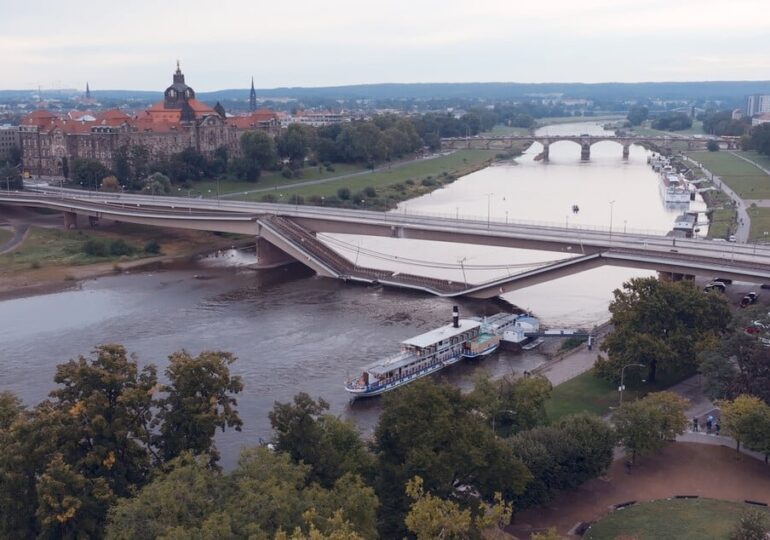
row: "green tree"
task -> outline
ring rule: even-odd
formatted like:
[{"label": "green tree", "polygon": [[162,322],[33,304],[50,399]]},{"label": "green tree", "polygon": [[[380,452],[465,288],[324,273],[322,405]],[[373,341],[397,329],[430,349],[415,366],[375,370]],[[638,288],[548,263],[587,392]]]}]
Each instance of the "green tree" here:
[{"label": "green tree", "polygon": [[82,183],[85,188],[98,190],[101,179],[111,175],[111,171],[100,162],[95,160],[85,159],[75,159],[73,166],[73,177],[70,181]]},{"label": "green tree", "polygon": [[275,169],[278,158],[274,137],[263,131],[247,131],[241,136],[240,143],[241,148],[244,159],[254,162],[261,169]]},{"label": "green tree", "polygon": [[[388,538],[403,535],[403,523],[409,507],[409,500],[404,496],[403,485],[416,475],[422,478],[426,490],[443,499],[456,495],[462,496],[462,491],[477,490],[484,500],[491,500],[497,491],[508,500],[521,493],[531,478],[530,473],[503,440],[494,436],[488,423],[478,421],[478,414],[471,401],[456,388],[447,384],[439,384],[423,379],[385,396],[382,413],[376,429],[374,445],[378,460],[376,485],[378,496],[382,505],[381,522],[381,534]],[[459,493],[458,486],[465,486]]]},{"label": "green tree", "polygon": [[476,378],[474,389],[469,397],[495,428],[495,434],[506,435],[547,423],[547,418],[545,403],[551,395],[552,386],[548,379],[542,376],[532,376],[515,378],[507,375],[493,381],[487,374],[483,373]]},{"label": "green tree", "polygon": [[159,194],[170,193],[171,189],[171,182],[169,177],[159,172],[155,172],[146,179],[144,183],[143,190],[151,194]]},{"label": "green tree", "polygon": [[597,362],[596,371],[605,378],[617,381],[620,377],[622,366],[632,363],[642,363],[648,368],[647,381],[656,382],[659,369],[667,373],[694,369],[697,365],[697,356],[700,351],[717,348],[717,337],[725,329],[730,318],[730,314],[725,300],[717,295],[704,294],[688,281],[668,282],[652,278],[635,278],[623,284],[623,290],[616,289],[609,307],[612,317],[613,330],[602,343],[602,350],[609,353],[608,359]]},{"label": "green tree", "polygon": [[237,402],[234,395],[243,390],[242,378],[230,374],[230,367],[237,359],[230,353],[219,351],[203,351],[195,358],[185,351],[173,353],[169,358],[169,364],[165,371],[169,384],[163,386],[164,397],[159,400],[159,412],[156,422],[160,424],[160,433],[157,439],[164,461],[178,457],[183,451],[209,455],[211,465],[218,461],[219,455],[213,440],[217,427],[224,431],[228,426],[240,432],[242,423],[236,408]]},{"label": "green tree", "polygon": [[12,424],[24,410],[21,400],[16,395],[9,391],[2,391],[0,394],[0,433],[8,430]]},{"label": "green tree", "polygon": [[281,135],[278,142],[278,149],[281,156],[288,158],[292,164],[293,168],[297,168],[302,167],[305,157],[307,156],[314,141],[315,135],[311,127],[298,124],[290,124],[286,130]]},{"label": "green tree", "polygon": [[627,118],[631,126],[638,126],[642,124],[648,117],[649,111],[647,107],[637,105],[630,108]]},{"label": "green tree", "polygon": [[756,397],[748,395],[739,395],[733,401],[725,400],[717,402],[721,412],[721,424],[725,432],[736,440],[736,451],[740,451],[741,444],[750,449],[764,452],[766,456],[770,453],[770,405]]},{"label": "green tree", "polygon": [[718,142],[713,140],[709,140],[706,146],[708,151],[711,152],[716,152],[720,150],[720,147]]},{"label": "green tree", "polygon": [[346,473],[357,474],[367,478],[371,477],[374,466],[373,457],[366,449],[353,424],[326,413],[330,406],[322,399],[315,401],[305,393],[301,393],[294,397],[293,403],[275,403],[273,410],[268,414],[275,436],[276,450],[287,452],[296,463],[302,462],[311,466],[310,480],[320,483],[323,487],[330,487]]},{"label": "green tree", "polygon": [[658,392],[650,394],[641,400],[625,403],[613,413],[612,419],[619,440],[632,457],[632,462],[635,462],[637,455],[646,455],[659,451],[675,439],[677,435],[684,433],[687,425],[687,419],[685,413],[688,401],[671,392]]}]

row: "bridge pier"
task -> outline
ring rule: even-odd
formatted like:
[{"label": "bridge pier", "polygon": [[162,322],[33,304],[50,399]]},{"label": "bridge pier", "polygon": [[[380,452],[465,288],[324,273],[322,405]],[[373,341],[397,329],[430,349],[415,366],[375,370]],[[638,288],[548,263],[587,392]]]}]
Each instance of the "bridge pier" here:
[{"label": "bridge pier", "polygon": [[582,161],[586,161],[590,160],[590,143],[584,142],[585,143],[581,143],[581,159]]},{"label": "bridge pier", "polygon": [[622,155],[623,159],[628,159],[630,154],[630,143],[624,143],[623,146],[623,150]]},{"label": "bridge pier", "polygon": [[76,213],[72,212],[63,212],[64,226],[65,230],[69,230],[71,228],[77,229],[78,225],[77,220],[78,217]]},{"label": "bridge pier", "polygon": [[256,244],[256,252],[257,264],[251,267],[261,269],[267,269],[274,268],[297,262],[294,258],[261,237],[257,237]]},{"label": "bridge pier", "polygon": [[544,142],[543,141],[542,161],[545,163],[549,161],[549,151],[550,143]]}]

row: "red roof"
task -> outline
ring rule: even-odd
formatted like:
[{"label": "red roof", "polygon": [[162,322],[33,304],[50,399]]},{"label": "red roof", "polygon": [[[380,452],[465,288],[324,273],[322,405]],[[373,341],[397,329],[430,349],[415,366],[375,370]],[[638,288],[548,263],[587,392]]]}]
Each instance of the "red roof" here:
[{"label": "red roof", "polygon": [[230,125],[232,125],[240,129],[246,129],[258,127],[260,124],[279,119],[276,113],[268,109],[261,109],[251,113],[250,115],[244,116],[238,116],[227,118],[226,122]]},{"label": "red roof", "polygon": [[32,112],[26,116],[22,120],[22,125],[34,125],[40,127],[50,124],[54,120],[58,118],[57,116],[49,111],[43,109],[39,109]]},{"label": "red roof", "polygon": [[117,109],[109,109],[111,110],[104,111],[96,115],[96,122],[101,125],[115,126],[120,125],[130,119],[132,117]]}]

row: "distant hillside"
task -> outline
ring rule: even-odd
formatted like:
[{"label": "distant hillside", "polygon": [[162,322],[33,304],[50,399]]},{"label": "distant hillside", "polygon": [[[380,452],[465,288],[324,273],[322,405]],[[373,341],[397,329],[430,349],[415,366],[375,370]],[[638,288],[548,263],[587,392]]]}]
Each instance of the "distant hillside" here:
[{"label": "distant hillside", "polygon": [[[597,100],[640,100],[652,98],[659,98],[672,100],[683,99],[736,101],[755,93],[770,94],[770,81],[707,81],[699,82],[598,83],[592,84],[574,83],[398,83],[355,85],[328,87],[288,87],[256,90],[259,97],[266,98],[286,97],[300,99],[364,99],[383,100],[406,99],[475,99],[496,100],[521,99],[531,95],[558,94],[571,98],[585,98]],[[152,91],[109,90],[94,90],[91,95],[97,99],[110,99],[151,101],[162,99],[162,92]],[[249,88],[197,93],[200,99],[207,102],[248,99]],[[36,90],[0,90],[0,100],[27,97]],[[82,91],[72,90],[46,91],[43,96],[52,97],[82,95]]]},{"label": "distant hillside", "polygon": [[[567,97],[605,100],[658,98],[669,99],[721,99],[732,100],[756,93],[770,94],[770,81],[718,81],[714,82],[660,82],[638,83],[600,83],[594,84],[572,83],[466,83],[378,84],[312,88],[306,87],[259,89],[256,93],[261,97],[277,97],[347,99],[419,99],[475,98],[493,100],[519,99],[532,94],[563,94]],[[231,89],[198,94],[203,99],[211,100],[244,99],[248,94],[248,89]]]}]

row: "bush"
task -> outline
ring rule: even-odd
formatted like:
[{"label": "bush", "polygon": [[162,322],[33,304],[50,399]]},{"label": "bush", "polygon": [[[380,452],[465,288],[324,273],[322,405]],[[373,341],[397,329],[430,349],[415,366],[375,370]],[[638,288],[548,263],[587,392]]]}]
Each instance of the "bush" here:
[{"label": "bush", "polygon": [[334,166],[328,165],[325,167],[327,172],[334,172],[335,170]]},{"label": "bush", "polygon": [[127,243],[121,239],[117,239],[110,242],[109,247],[109,254],[113,256],[124,256],[131,255],[135,253],[135,248]]},{"label": "bush", "polygon": [[715,152],[720,150],[720,148],[718,142],[713,140],[709,140],[707,143],[707,150],[711,152]]},{"label": "bush", "polygon": [[431,187],[436,185],[438,183],[433,178],[429,177],[422,180],[422,185],[426,187]]},{"label": "bush", "polygon": [[293,177],[295,175],[294,174],[290,167],[286,166],[284,166],[281,171],[281,175],[285,178],[289,179]]},{"label": "bush", "polygon": [[414,180],[410,179],[408,179],[403,182],[407,185],[412,186],[415,184]]},{"label": "bush", "polygon": [[288,203],[298,205],[304,204],[304,198],[300,195],[296,194],[292,194],[288,199]]},{"label": "bush", "polygon": [[105,242],[100,240],[90,239],[84,243],[82,248],[83,252],[90,256],[101,257],[106,257],[109,252],[108,247]]},{"label": "bush", "polygon": [[350,189],[346,187],[342,187],[337,190],[337,195],[339,199],[344,200],[349,200],[351,196],[351,194]]},{"label": "bush", "polygon": [[371,186],[367,186],[369,187],[364,188],[363,192],[365,196],[370,198],[375,197],[376,197],[377,193],[375,188]]},{"label": "bush", "polygon": [[146,243],[144,247],[144,251],[149,254],[160,254],[160,244],[154,238]]},{"label": "bush", "polygon": [[266,194],[261,197],[261,201],[264,202],[273,203],[277,201],[277,197],[275,195],[271,194]]}]

